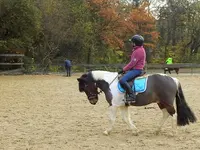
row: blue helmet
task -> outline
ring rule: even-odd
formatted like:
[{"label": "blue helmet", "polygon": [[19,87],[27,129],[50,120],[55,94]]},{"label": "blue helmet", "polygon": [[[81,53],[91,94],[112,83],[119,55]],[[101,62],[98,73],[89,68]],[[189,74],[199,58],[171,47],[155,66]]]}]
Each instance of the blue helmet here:
[{"label": "blue helmet", "polygon": [[144,42],[144,38],[140,35],[134,35],[131,39],[132,42],[137,46],[142,46]]}]

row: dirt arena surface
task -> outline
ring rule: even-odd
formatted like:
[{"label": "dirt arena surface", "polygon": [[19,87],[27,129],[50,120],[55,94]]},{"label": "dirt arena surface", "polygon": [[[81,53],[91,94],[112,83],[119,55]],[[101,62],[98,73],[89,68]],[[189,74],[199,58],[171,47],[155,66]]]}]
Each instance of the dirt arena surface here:
[{"label": "dirt arena surface", "polygon": [[[127,125],[122,121],[119,111],[118,113],[117,120],[113,132],[108,136],[103,135],[103,132],[108,125],[107,112],[108,105],[105,100],[103,94],[101,95],[98,103],[94,106],[90,104],[83,93],[79,93],[78,88],[78,83],[76,79],[81,74],[76,74],[71,77],[65,77],[61,75],[32,75],[10,76],[0,76],[0,150],[186,150],[196,150],[200,149],[200,121],[186,127],[177,127],[177,133],[174,137],[172,134],[171,125],[171,119],[167,120],[167,121],[159,135],[154,134],[162,114],[156,104],[147,105],[149,109],[145,109],[145,107],[131,107],[132,118],[139,130],[139,136],[132,135]],[[200,116],[200,75],[180,75],[178,76],[174,75],[179,79],[182,85],[186,100],[196,115],[199,120]]]}]

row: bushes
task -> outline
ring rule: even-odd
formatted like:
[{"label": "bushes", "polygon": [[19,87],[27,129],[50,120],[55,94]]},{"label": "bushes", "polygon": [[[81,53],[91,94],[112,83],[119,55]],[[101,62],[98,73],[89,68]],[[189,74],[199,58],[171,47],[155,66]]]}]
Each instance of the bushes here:
[{"label": "bushes", "polygon": [[59,72],[63,72],[64,71],[62,66],[54,65],[50,65],[49,67],[49,71],[52,72],[58,73]]},{"label": "bushes", "polygon": [[24,62],[24,73],[32,73],[36,71],[37,69],[37,67],[35,63],[34,58],[29,58],[31,57],[24,56],[23,60]]}]

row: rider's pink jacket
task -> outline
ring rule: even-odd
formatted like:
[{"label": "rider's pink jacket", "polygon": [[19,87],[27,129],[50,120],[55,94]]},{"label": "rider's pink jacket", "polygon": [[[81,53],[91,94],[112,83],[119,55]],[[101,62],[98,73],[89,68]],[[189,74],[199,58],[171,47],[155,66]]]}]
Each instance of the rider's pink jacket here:
[{"label": "rider's pink jacket", "polygon": [[130,62],[123,68],[123,71],[126,71],[134,69],[143,69],[145,65],[146,55],[146,54],[145,50],[143,46],[135,46],[132,51],[131,58]]}]

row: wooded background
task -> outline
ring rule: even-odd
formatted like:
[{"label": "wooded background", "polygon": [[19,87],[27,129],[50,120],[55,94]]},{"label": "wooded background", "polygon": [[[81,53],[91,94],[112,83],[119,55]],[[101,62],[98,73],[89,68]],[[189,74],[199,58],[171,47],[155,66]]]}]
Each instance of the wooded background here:
[{"label": "wooded background", "polygon": [[43,68],[48,69],[54,64],[58,64],[63,63],[66,58],[72,60],[73,64],[108,64],[125,63],[129,61],[129,57],[132,48],[129,39],[135,34],[141,34],[145,39],[145,48],[147,55],[147,62],[163,64],[168,56],[172,57],[175,63],[200,63],[200,55],[199,51],[200,43],[200,1],[196,0],[107,0],[0,0],[0,53],[13,53],[25,53],[24,62],[28,64],[40,64]]}]

